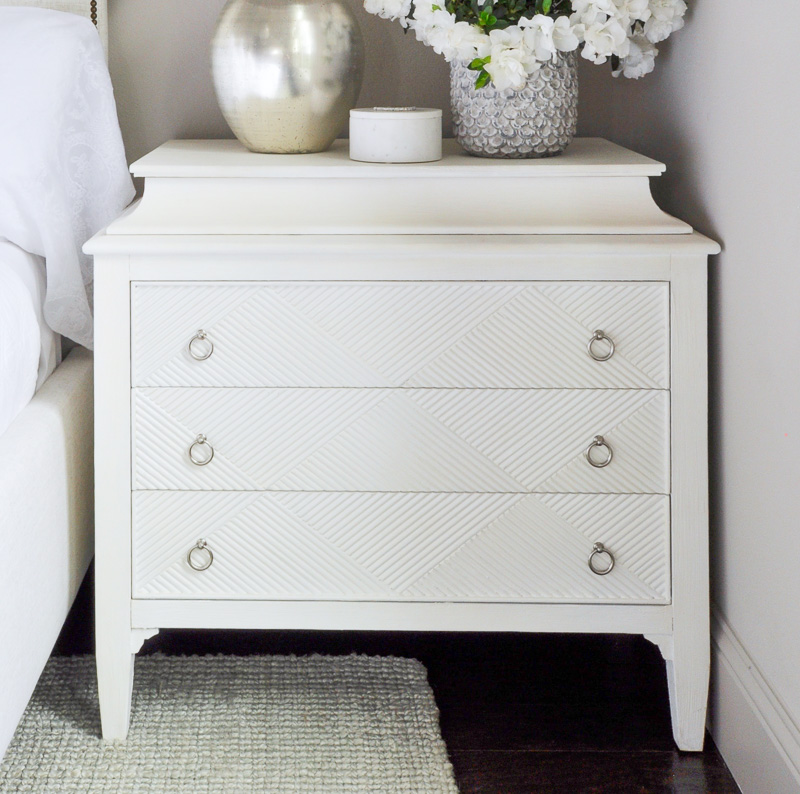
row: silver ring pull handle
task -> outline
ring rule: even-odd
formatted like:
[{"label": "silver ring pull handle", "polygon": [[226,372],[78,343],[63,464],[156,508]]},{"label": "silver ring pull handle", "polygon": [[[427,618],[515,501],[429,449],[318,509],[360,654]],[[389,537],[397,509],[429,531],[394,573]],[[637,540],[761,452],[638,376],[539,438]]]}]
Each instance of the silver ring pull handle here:
[{"label": "silver ring pull handle", "polygon": [[[613,458],[613,451],[609,444],[604,440],[603,436],[598,435],[594,437],[593,441],[586,450],[585,455],[589,463],[596,468],[604,468],[610,464]],[[603,457],[601,459],[592,453],[596,450],[605,450]]]},{"label": "silver ring pull handle", "polygon": [[192,463],[197,466],[204,466],[208,464],[213,460],[214,454],[214,449],[203,434],[199,434],[189,448],[188,454]]},{"label": "silver ring pull handle", "polygon": [[[593,549],[588,558],[588,565],[593,574],[600,576],[608,575],[613,569],[615,565],[615,556],[601,543],[598,542],[594,544]],[[605,568],[598,568],[594,559],[604,555],[608,558],[608,562]]]},{"label": "silver ring pull handle", "polygon": [[214,556],[211,550],[209,549],[205,540],[200,539],[195,546],[191,548],[187,555],[187,564],[194,570],[200,572],[207,570],[212,564],[214,560]]},{"label": "silver ring pull handle", "polygon": [[[612,339],[601,330],[596,330],[588,342],[587,349],[589,355],[595,360],[599,362],[607,361],[614,355],[615,349],[615,345]],[[597,343],[605,342],[606,353],[598,352],[599,345]]]},{"label": "silver ring pull handle", "polygon": [[201,328],[190,341],[188,345],[188,350],[193,359],[199,361],[203,361],[209,358],[214,353],[214,347],[213,343],[208,337],[207,333]]}]

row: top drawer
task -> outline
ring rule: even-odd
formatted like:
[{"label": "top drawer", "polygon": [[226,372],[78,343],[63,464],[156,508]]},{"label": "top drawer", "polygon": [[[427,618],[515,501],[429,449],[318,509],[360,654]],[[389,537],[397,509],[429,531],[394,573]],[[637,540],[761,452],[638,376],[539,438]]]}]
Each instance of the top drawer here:
[{"label": "top drawer", "polygon": [[[147,283],[132,284],[132,377],[134,386],[261,387],[616,388],[669,388],[669,292],[667,283],[639,282],[420,282],[258,283],[224,282]],[[590,354],[589,343],[598,329],[614,342],[613,355],[600,362]],[[595,341],[590,351],[600,359],[612,351],[606,340]],[[191,341],[202,330],[207,338]]]}]

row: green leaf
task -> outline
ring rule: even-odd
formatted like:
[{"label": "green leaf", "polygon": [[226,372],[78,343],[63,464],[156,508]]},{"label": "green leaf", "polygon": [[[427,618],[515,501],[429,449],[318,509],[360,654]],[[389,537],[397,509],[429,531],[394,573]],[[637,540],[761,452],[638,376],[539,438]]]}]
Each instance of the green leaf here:
[{"label": "green leaf", "polygon": [[542,7],[542,12],[546,15],[550,13],[552,6],[552,0],[543,0]]},{"label": "green leaf", "polygon": [[468,65],[468,69],[481,71],[486,63],[490,62],[490,56],[483,58],[476,58]]},{"label": "green leaf", "polygon": [[497,23],[497,17],[492,14],[488,8],[484,8],[484,9],[481,13],[479,20],[479,24],[483,27],[491,27]]},{"label": "green leaf", "polygon": [[485,86],[490,80],[490,75],[483,69],[476,79],[475,88],[479,89]]}]

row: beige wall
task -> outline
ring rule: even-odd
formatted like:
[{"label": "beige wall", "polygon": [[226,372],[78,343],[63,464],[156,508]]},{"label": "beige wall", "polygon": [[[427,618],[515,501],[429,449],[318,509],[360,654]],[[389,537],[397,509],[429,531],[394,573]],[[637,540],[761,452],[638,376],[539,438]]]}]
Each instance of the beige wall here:
[{"label": "beige wall", "polygon": [[[210,72],[209,44],[217,16],[225,0],[110,0],[110,66],[117,97],[120,120],[129,160],[136,159],[170,138],[209,138],[232,137],[215,101]],[[359,0],[346,0],[356,13],[366,41],[365,77],[359,101],[360,106],[386,105],[393,106],[415,105],[443,108],[446,134],[450,129],[449,94],[449,73],[447,64],[430,49],[417,42],[413,34],[405,34],[400,25],[366,14]],[[611,78],[595,69],[585,69],[583,97],[590,103],[596,94],[594,87],[599,82],[607,84]],[[583,134],[592,134],[597,125],[595,113],[585,112]]]}]

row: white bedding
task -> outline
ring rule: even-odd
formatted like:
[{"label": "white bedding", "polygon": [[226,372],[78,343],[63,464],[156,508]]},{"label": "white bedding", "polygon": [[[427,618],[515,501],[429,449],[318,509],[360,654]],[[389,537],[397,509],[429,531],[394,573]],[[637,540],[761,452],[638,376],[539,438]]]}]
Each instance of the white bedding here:
[{"label": "white bedding", "polygon": [[90,258],[81,252],[82,243],[110,222],[133,199],[134,191],[126,163],[110,79],[100,38],[89,20],[70,14],[38,8],[0,7],[0,236],[47,260],[47,282],[44,315],[50,328],[88,347],[92,348],[92,320],[90,290],[92,278]]},{"label": "white bedding", "polygon": [[44,321],[43,310],[45,287],[45,267],[43,258],[28,253],[6,241],[0,240],[0,436],[54,370],[60,358],[60,344],[57,336]]}]

